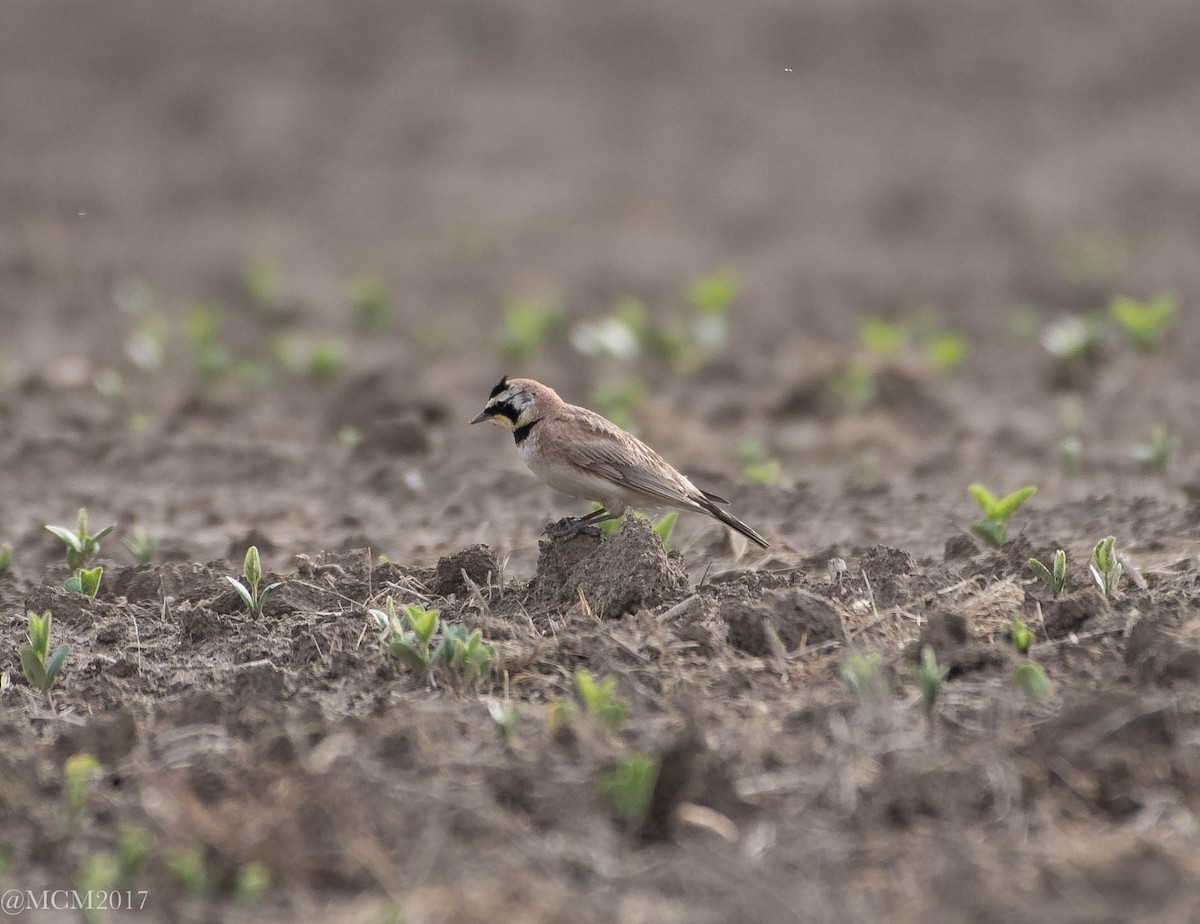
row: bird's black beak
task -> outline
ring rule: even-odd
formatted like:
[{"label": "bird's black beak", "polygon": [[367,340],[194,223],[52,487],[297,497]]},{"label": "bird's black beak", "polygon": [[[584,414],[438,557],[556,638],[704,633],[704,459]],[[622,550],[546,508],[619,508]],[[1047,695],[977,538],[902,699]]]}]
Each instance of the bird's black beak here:
[{"label": "bird's black beak", "polygon": [[486,407],[470,421],[471,426],[495,416],[496,410]]}]

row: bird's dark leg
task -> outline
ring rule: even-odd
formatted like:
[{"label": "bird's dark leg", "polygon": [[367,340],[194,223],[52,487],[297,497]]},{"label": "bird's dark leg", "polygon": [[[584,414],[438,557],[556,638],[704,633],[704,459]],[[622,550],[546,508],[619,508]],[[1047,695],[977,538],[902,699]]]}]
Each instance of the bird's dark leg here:
[{"label": "bird's dark leg", "polygon": [[599,531],[595,528],[598,523],[613,519],[619,519],[603,508],[599,508],[584,516],[565,517],[548,528],[548,532],[556,539],[569,540],[582,533],[590,535],[599,535]]}]

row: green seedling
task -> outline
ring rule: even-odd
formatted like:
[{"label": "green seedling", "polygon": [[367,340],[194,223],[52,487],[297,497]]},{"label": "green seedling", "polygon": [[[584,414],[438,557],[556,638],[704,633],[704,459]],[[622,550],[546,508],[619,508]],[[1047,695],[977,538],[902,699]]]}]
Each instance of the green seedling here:
[{"label": "green seedling", "polygon": [[601,795],[612,814],[621,820],[639,823],[645,818],[649,810],[660,767],[660,759],[657,755],[645,753],[632,753],[623,758],[615,769],[602,774],[599,779],[599,787]]},{"label": "green seedling", "polygon": [[868,352],[875,355],[885,357],[898,355],[907,348],[911,339],[909,325],[902,321],[890,321],[881,317],[871,316],[861,320],[858,326],[858,338],[861,345]]},{"label": "green seedling", "polygon": [[1107,326],[1103,317],[1083,317],[1072,315],[1046,326],[1042,332],[1041,341],[1042,345],[1056,362],[1071,366],[1087,365],[1098,359],[1103,349],[1106,338]]},{"label": "green seedling", "polygon": [[220,379],[233,368],[233,356],[222,340],[222,308],[217,302],[208,302],[194,307],[185,320],[184,331],[192,350],[192,357],[195,368],[202,378],[209,381]]},{"label": "green seedling", "polygon": [[1155,425],[1152,430],[1148,442],[1136,444],[1132,449],[1133,458],[1151,470],[1158,473],[1165,473],[1172,457],[1178,447],[1180,437],[1170,433],[1163,425]]},{"label": "green seedling", "polygon": [[388,597],[383,610],[371,609],[369,613],[374,622],[384,633],[382,647],[390,659],[398,666],[402,664],[430,671],[437,665],[442,664],[463,677],[469,683],[476,683],[490,672],[495,662],[496,647],[484,641],[480,630],[469,631],[463,626],[441,624],[438,609],[428,609],[417,604],[402,604],[398,612],[393,598]]},{"label": "green seedling", "polygon": [[1122,571],[1122,566],[1114,549],[1115,537],[1110,535],[1096,544],[1093,550],[1092,560],[1089,566],[1089,570],[1096,584],[1105,596],[1112,596],[1116,592]]},{"label": "green seedling", "polygon": [[250,546],[245,556],[243,567],[244,584],[234,577],[226,576],[226,580],[232,585],[250,613],[254,615],[260,615],[270,593],[283,585],[284,581],[276,581],[259,590],[262,577],[262,571],[259,553],[256,546]]},{"label": "green seedling", "polygon": [[1023,659],[1014,666],[1012,673],[1013,683],[1030,698],[1042,698],[1049,694],[1052,687],[1045,671],[1040,664],[1028,659]]},{"label": "green seedling", "polygon": [[346,346],[342,341],[335,339],[324,339],[317,342],[313,347],[309,358],[308,367],[309,376],[317,383],[328,383],[336,379],[344,365],[347,352]]},{"label": "green seedling", "polygon": [[[651,521],[652,527],[662,542],[665,548],[670,548],[670,539],[678,518],[678,512],[670,511]],[[616,534],[625,519],[606,520],[595,525],[604,537],[611,537]],[[650,519],[647,515],[639,511],[632,511],[625,516],[632,516],[638,519]],[[592,509],[597,510],[601,509],[602,505],[593,502]]]},{"label": "green seedling", "polygon": [[943,330],[932,333],[924,346],[924,358],[929,367],[938,373],[947,374],[959,367],[965,361],[970,349],[970,343],[966,335],[953,331]]},{"label": "green seedling", "polygon": [[443,628],[441,640],[431,656],[433,663],[446,663],[454,671],[463,677],[468,684],[476,683],[490,672],[494,663],[496,652],[495,646],[483,641],[481,630],[475,629],[469,632],[465,627],[457,625],[448,625]]},{"label": "green seedling", "polygon": [[64,807],[68,820],[73,822],[81,815],[86,805],[88,792],[92,785],[101,775],[101,765],[95,757],[88,753],[77,753],[64,760],[63,770],[64,774],[63,793]]},{"label": "green seedling", "polygon": [[148,565],[152,563],[157,553],[160,543],[158,538],[149,536],[141,526],[136,526],[131,534],[122,538],[122,542],[140,565]]},{"label": "green seedling", "polygon": [[575,683],[577,693],[586,713],[594,717],[614,732],[619,732],[628,714],[628,707],[616,694],[618,680],[615,676],[609,675],[599,682],[595,680],[589,671],[580,667],[575,673]]},{"label": "green seedling", "polygon": [[20,645],[19,654],[22,670],[27,681],[31,687],[45,691],[48,695],[64,664],[70,649],[68,644],[64,642],[58,645],[51,655],[50,648],[52,625],[52,614],[48,609],[40,616],[32,611],[27,612],[29,644]]},{"label": "green seedling", "polygon": [[0,544],[0,577],[11,569],[12,559],[12,547],[11,543]]},{"label": "green seedling", "polygon": [[114,523],[91,535],[88,530],[88,516],[86,506],[78,509],[76,530],[72,531],[65,527],[46,524],[45,528],[64,543],[67,564],[73,573],[87,565],[98,554],[100,541],[116,528]]},{"label": "green seedling", "polygon": [[1059,447],[1059,461],[1064,473],[1070,475],[1078,474],[1082,468],[1083,442],[1077,435],[1070,434],[1062,438]]},{"label": "green seedling", "polygon": [[1124,296],[1115,296],[1109,306],[1109,314],[1136,348],[1145,352],[1153,351],[1164,339],[1167,332],[1173,324],[1178,312],[1178,297],[1172,292],[1158,294],[1144,303]]},{"label": "green seedling", "polygon": [[[110,851],[97,851],[86,855],[80,865],[77,881],[78,894],[88,896],[106,895],[120,883],[120,872],[118,860]],[[85,901],[80,909],[80,919],[86,924],[100,924],[107,920],[108,907],[101,907],[100,902]]]},{"label": "green seedling", "polygon": [[776,484],[780,473],[780,463],[778,459],[770,456],[761,440],[754,438],[748,438],[740,443],[738,447],[738,457],[743,467],[743,474],[751,482],[768,486]]},{"label": "green seedling", "polygon": [[130,882],[139,874],[146,858],[153,848],[153,839],[145,829],[137,826],[127,826],[122,829],[117,842],[117,856],[120,875],[120,879],[125,882]]},{"label": "green seedling", "polygon": [[739,274],[733,271],[723,271],[696,278],[689,286],[688,299],[696,314],[692,327],[693,340],[702,360],[724,352],[728,345],[730,325],[729,317],[732,304],[740,293],[741,283]]},{"label": "green seedling", "polygon": [[259,861],[252,861],[239,866],[234,879],[234,896],[237,901],[245,905],[254,905],[259,903],[265,894],[269,891],[271,884],[271,876],[269,866]]},{"label": "green seedling", "polygon": [[82,568],[65,580],[64,587],[67,591],[94,598],[98,592],[104,569],[100,566],[96,566],[90,569]]},{"label": "green seedling", "polygon": [[926,715],[931,717],[940,697],[942,688],[949,674],[949,668],[940,666],[937,661],[935,653],[931,646],[927,645],[923,647],[921,664],[910,667],[910,673],[916,682],[920,691]]},{"label": "green seedling", "polygon": [[878,651],[865,655],[855,652],[851,652],[844,663],[839,667],[838,675],[857,702],[861,705],[873,704],[883,701],[886,693],[886,684],[882,674],[882,656]]},{"label": "green seedling", "polygon": [[510,303],[504,310],[497,336],[499,346],[506,356],[516,362],[525,362],[563,333],[567,323],[566,313],[557,301],[549,299],[525,299]]},{"label": "green seedling", "polygon": [[642,342],[637,331],[619,317],[611,316],[596,321],[580,323],[571,330],[569,340],[577,352],[590,359],[613,359],[625,362],[630,362],[637,358],[642,348]]},{"label": "green seedling", "polygon": [[382,281],[377,275],[361,274],[352,278],[349,283],[349,294],[353,323],[356,329],[365,333],[377,333],[385,331],[391,326],[393,310],[391,301]]},{"label": "green seedling", "polygon": [[1049,588],[1055,597],[1061,595],[1065,587],[1066,575],[1066,554],[1064,550],[1060,549],[1056,551],[1051,568],[1049,568],[1039,560],[1035,558],[1030,558],[1027,563],[1038,579]]},{"label": "green seedling", "polygon": [[1026,655],[1036,636],[1020,618],[1014,618],[1010,626],[1005,629],[1003,633],[1004,638],[1008,641],[1019,654]]},{"label": "green seedling", "polygon": [[1026,500],[1036,492],[1036,486],[1029,485],[1000,498],[980,484],[973,484],[968,487],[969,492],[981,508],[984,517],[970,525],[971,532],[986,543],[994,547],[1000,547],[1008,540],[1007,520]]},{"label": "green seedling", "polygon": [[207,894],[212,886],[203,847],[197,846],[173,850],[167,857],[167,866],[185,897],[201,897]]},{"label": "green seedling", "polygon": [[489,714],[502,741],[506,741],[510,738],[521,718],[521,712],[516,704],[509,702],[489,702],[488,707]]},{"label": "green seedling", "polygon": [[375,609],[369,611],[374,621],[386,634],[383,641],[384,652],[397,664],[404,663],[415,668],[431,669],[434,662],[431,651],[432,641],[439,627],[439,610],[428,609],[418,604],[405,604],[401,606],[399,615],[393,598],[388,596],[383,610]]}]

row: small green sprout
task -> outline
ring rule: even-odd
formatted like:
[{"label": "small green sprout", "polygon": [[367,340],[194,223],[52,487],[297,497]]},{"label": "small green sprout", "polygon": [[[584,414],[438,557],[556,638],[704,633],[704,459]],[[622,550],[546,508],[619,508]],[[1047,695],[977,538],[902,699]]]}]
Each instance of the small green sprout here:
[{"label": "small green sprout", "polygon": [[101,765],[95,757],[88,753],[76,753],[64,760],[63,771],[64,775],[63,792],[64,807],[69,821],[74,821],[81,815],[86,805],[88,792],[91,786],[101,775]]},{"label": "small green sprout", "polygon": [[738,457],[743,467],[743,473],[748,480],[754,483],[769,486],[777,483],[780,472],[780,463],[778,459],[770,456],[762,440],[754,438],[749,438],[742,441],[738,447]]},{"label": "small green sprout", "polygon": [[130,882],[138,875],[146,858],[153,848],[153,840],[149,832],[138,826],[130,825],[122,829],[117,842],[117,856],[121,881]]},{"label": "small green sprout", "polygon": [[1179,445],[1179,437],[1169,432],[1165,426],[1157,425],[1152,428],[1149,442],[1136,444],[1132,449],[1132,457],[1152,471],[1159,473],[1165,473],[1172,457]]},{"label": "small green sprout", "polygon": [[1028,696],[1032,698],[1044,698],[1051,690],[1051,684],[1044,670],[1041,665],[1031,660],[1022,659],[1014,667],[1012,673],[1013,683]]},{"label": "small green sprout", "polygon": [[1059,447],[1059,461],[1064,473],[1070,475],[1078,474],[1082,468],[1083,443],[1080,437],[1074,434],[1067,434],[1061,441]]},{"label": "small green sprout", "polygon": [[1026,655],[1036,636],[1021,619],[1014,617],[1010,626],[1005,629],[1003,633],[1005,640],[1009,642],[1019,654]]},{"label": "small green sprout", "polygon": [[741,283],[739,274],[734,271],[723,271],[696,278],[689,286],[688,299],[696,313],[692,328],[694,342],[703,357],[710,357],[724,352],[728,345],[730,324],[729,319],[730,307],[740,293]]},{"label": "small green sprout", "polygon": [[857,652],[851,652],[844,663],[839,667],[838,675],[856,701],[863,705],[881,702],[886,695],[886,684],[882,674],[882,655],[878,652],[873,652],[868,655],[864,655]]},{"label": "small green sprout", "polygon": [[1035,558],[1030,558],[1027,563],[1038,579],[1050,589],[1055,597],[1059,596],[1065,588],[1066,574],[1066,554],[1064,550],[1060,549],[1056,551],[1051,568],[1049,568],[1039,560]]},{"label": "small green sprout", "polygon": [[979,505],[983,513],[983,518],[969,525],[971,532],[986,543],[995,547],[1000,547],[1006,542],[1008,537],[1006,521],[1026,500],[1036,492],[1036,486],[1029,485],[1000,498],[980,484],[973,484],[968,487],[969,492]]},{"label": "small green sprout", "polygon": [[[77,881],[78,893],[84,895],[96,895],[110,893],[120,882],[120,872],[118,859],[109,851],[96,851],[85,856],[80,866]],[[99,902],[95,903],[85,901],[80,908],[80,920],[87,924],[100,924],[107,920],[107,907],[101,907]]]},{"label": "small green sprout", "polygon": [[501,739],[506,742],[511,736],[521,718],[521,712],[518,706],[511,702],[489,702],[488,707],[489,714]]},{"label": "small green sprout", "polygon": [[383,643],[385,653],[397,664],[402,662],[416,668],[430,669],[434,663],[431,653],[432,640],[439,627],[439,610],[428,609],[418,604],[404,604],[399,608],[404,617],[402,621],[392,597],[388,596],[383,610],[375,609],[370,610],[370,615],[378,626],[386,632]]},{"label": "small green sprout", "polygon": [[586,712],[597,719],[612,731],[617,733],[623,724],[628,713],[628,707],[616,694],[618,679],[610,674],[598,683],[587,669],[578,668],[575,673],[575,683],[577,692]]},{"label": "small green sprout", "polygon": [[308,368],[309,374],[313,381],[320,383],[328,383],[336,379],[344,365],[347,352],[345,343],[336,339],[327,338],[319,341],[313,346],[309,359]]},{"label": "small green sprout", "polygon": [[[665,548],[670,548],[669,540],[679,515],[676,511],[670,511],[654,519],[651,523],[652,527],[662,542]],[[595,525],[604,537],[611,537],[616,534],[624,520],[623,518],[606,520]],[[628,515],[638,519],[650,519],[647,515],[639,511],[631,511]],[[602,505],[593,502],[592,509],[597,510],[601,509]]]},{"label": "small green sprout", "polygon": [[660,767],[660,759],[657,755],[645,753],[632,753],[623,758],[616,768],[601,775],[599,781],[600,792],[610,811],[619,819],[637,823],[645,818],[649,810]]},{"label": "small green sprout", "polygon": [[[441,624],[438,610],[415,604],[402,604],[399,614],[393,598],[388,596],[383,610],[373,608],[368,612],[376,625],[384,631],[382,646],[386,654],[397,666],[402,663],[428,671],[438,664],[445,664],[469,683],[476,683],[490,672],[495,662],[496,647],[484,641],[480,630],[469,631],[463,626]],[[441,628],[441,634],[435,646],[434,639]]]},{"label": "small green sprout", "polygon": [[211,887],[210,875],[203,848],[198,846],[173,850],[167,857],[167,866],[183,894],[188,897],[201,897],[208,893]]},{"label": "small green sprout", "polygon": [[669,511],[653,521],[652,527],[665,548],[670,549],[670,538],[678,518],[678,511]]},{"label": "small green sprout", "polygon": [[361,274],[352,278],[349,283],[349,293],[353,323],[356,329],[365,333],[377,333],[385,331],[391,326],[393,310],[390,298],[382,281],[377,275]]},{"label": "small green sprout", "polygon": [[264,895],[269,891],[271,884],[271,876],[269,867],[260,861],[251,861],[240,866],[235,874],[234,883],[234,895],[237,901],[245,905],[254,905],[260,902]]},{"label": "small green sprout", "polygon": [[97,595],[104,569],[100,566],[96,566],[90,569],[82,568],[65,580],[64,587],[67,591],[76,593],[93,598]]},{"label": "small green sprout", "polygon": [[48,609],[40,616],[32,611],[27,611],[29,644],[20,645],[19,654],[22,670],[27,681],[31,687],[45,691],[48,695],[69,653],[69,645],[65,642],[58,645],[51,655],[50,648],[52,625],[52,614]]},{"label": "small green sprout", "polygon": [[497,337],[501,350],[513,361],[522,362],[527,360],[564,332],[567,322],[566,313],[557,300],[544,299],[525,299],[512,302],[504,310]]},{"label": "small green sprout", "polygon": [[221,378],[233,368],[233,356],[222,340],[222,308],[217,302],[207,302],[194,307],[185,320],[184,331],[192,349],[193,365],[204,380],[213,381]]},{"label": "small green sprout", "polygon": [[910,341],[909,325],[902,321],[892,321],[876,316],[862,318],[858,326],[858,338],[861,345],[867,352],[880,356],[896,356],[906,349]]},{"label": "small green sprout", "polygon": [[572,345],[580,354],[591,359],[613,359],[629,362],[637,358],[642,348],[642,343],[637,331],[619,317],[611,316],[592,322],[584,322],[576,325],[571,331],[569,338]]},{"label": "small green sprout", "polygon": [[99,541],[115,529],[114,523],[91,535],[88,530],[88,516],[86,506],[78,509],[76,530],[72,531],[65,527],[46,524],[45,528],[64,543],[67,564],[73,573],[87,565],[99,553]]},{"label": "small green sprout", "polygon": [[142,526],[136,526],[131,534],[122,538],[122,542],[140,565],[148,565],[152,563],[157,553],[160,543],[158,538],[148,535]]},{"label": "small green sprout", "polygon": [[1102,317],[1083,317],[1071,315],[1047,326],[1043,331],[1041,338],[1042,345],[1057,363],[1072,366],[1087,365],[1098,359],[1103,349],[1106,337],[1106,324]]},{"label": "small green sprout", "polygon": [[250,613],[256,616],[260,614],[270,593],[283,585],[283,581],[274,582],[259,590],[262,577],[262,571],[259,553],[256,546],[250,546],[245,556],[243,567],[243,576],[245,584],[233,577],[226,575],[226,580],[232,585]]},{"label": "small green sprout", "polygon": [[917,684],[920,691],[924,708],[927,716],[932,716],[934,710],[940,697],[942,687],[949,674],[949,668],[940,666],[937,661],[935,653],[931,646],[927,645],[922,648],[922,659],[920,664],[910,667],[910,672]]},{"label": "small green sprout", "polygon": [[1175,293],[1167,292],[1158,294],[1144,303],[1124,296],[1115,296],[1109,306],[1110,315],[1137,349],[1146,352],[1154,350],[1163,340],[1178,314],[1178,297]]},{"label": "small green sprout", "polygon": [[12,547],[11,543],[2,543],[0,546],[0,577],[10,570],[12,561]]},{"label": "small green sprout", "polygon": [[481,630],[475,629],[469,632],[465,627],[457,625],[448,625],[443,628],[441,641],[431,656],[434,663],[445,663],[464,678],[468,684],[476,683],[490,672],[494,663],[496,652],[495,646],[483,641]]},{"label": "small green sprout", "polygon": [[924,347],[925,360],[932,369],[941,374],[950,373],[964,362],[970,350],[970,343],[966,335],[955,331],[941,330],[931,334]]},{"label": "small green sprout", "polygon": [[1122,566],[1114,549],[1115,537],[1110,535],[1096,544],[1093,550],[1093,554],[1089,569],[1094,581],[1105,596],[1112,596],[1116,592],[1122,571]]}]

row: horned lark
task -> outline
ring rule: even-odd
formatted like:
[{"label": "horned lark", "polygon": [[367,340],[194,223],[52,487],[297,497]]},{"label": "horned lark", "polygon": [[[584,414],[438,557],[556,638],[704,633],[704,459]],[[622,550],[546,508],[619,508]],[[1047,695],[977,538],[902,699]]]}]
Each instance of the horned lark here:
[{"label": "horned lark", "polygon": [[569,539],[591,524],[622,517],[627,507],[648,508],[669,507],[702,513],[716,519],[764,548],[770,547],[761,535],[731,514],[717,507],[728,503],[725,499],[701,490],[643,442],[592,410],[566,403],[553,389],[529,379],[503,379],[494,387],[484,408],[470,424],[489,420],[511,428],[520,457],[534,473],[553,488],[572,496],[600,502],[601,508],[585,516],[563,519],[559,534]]}]

